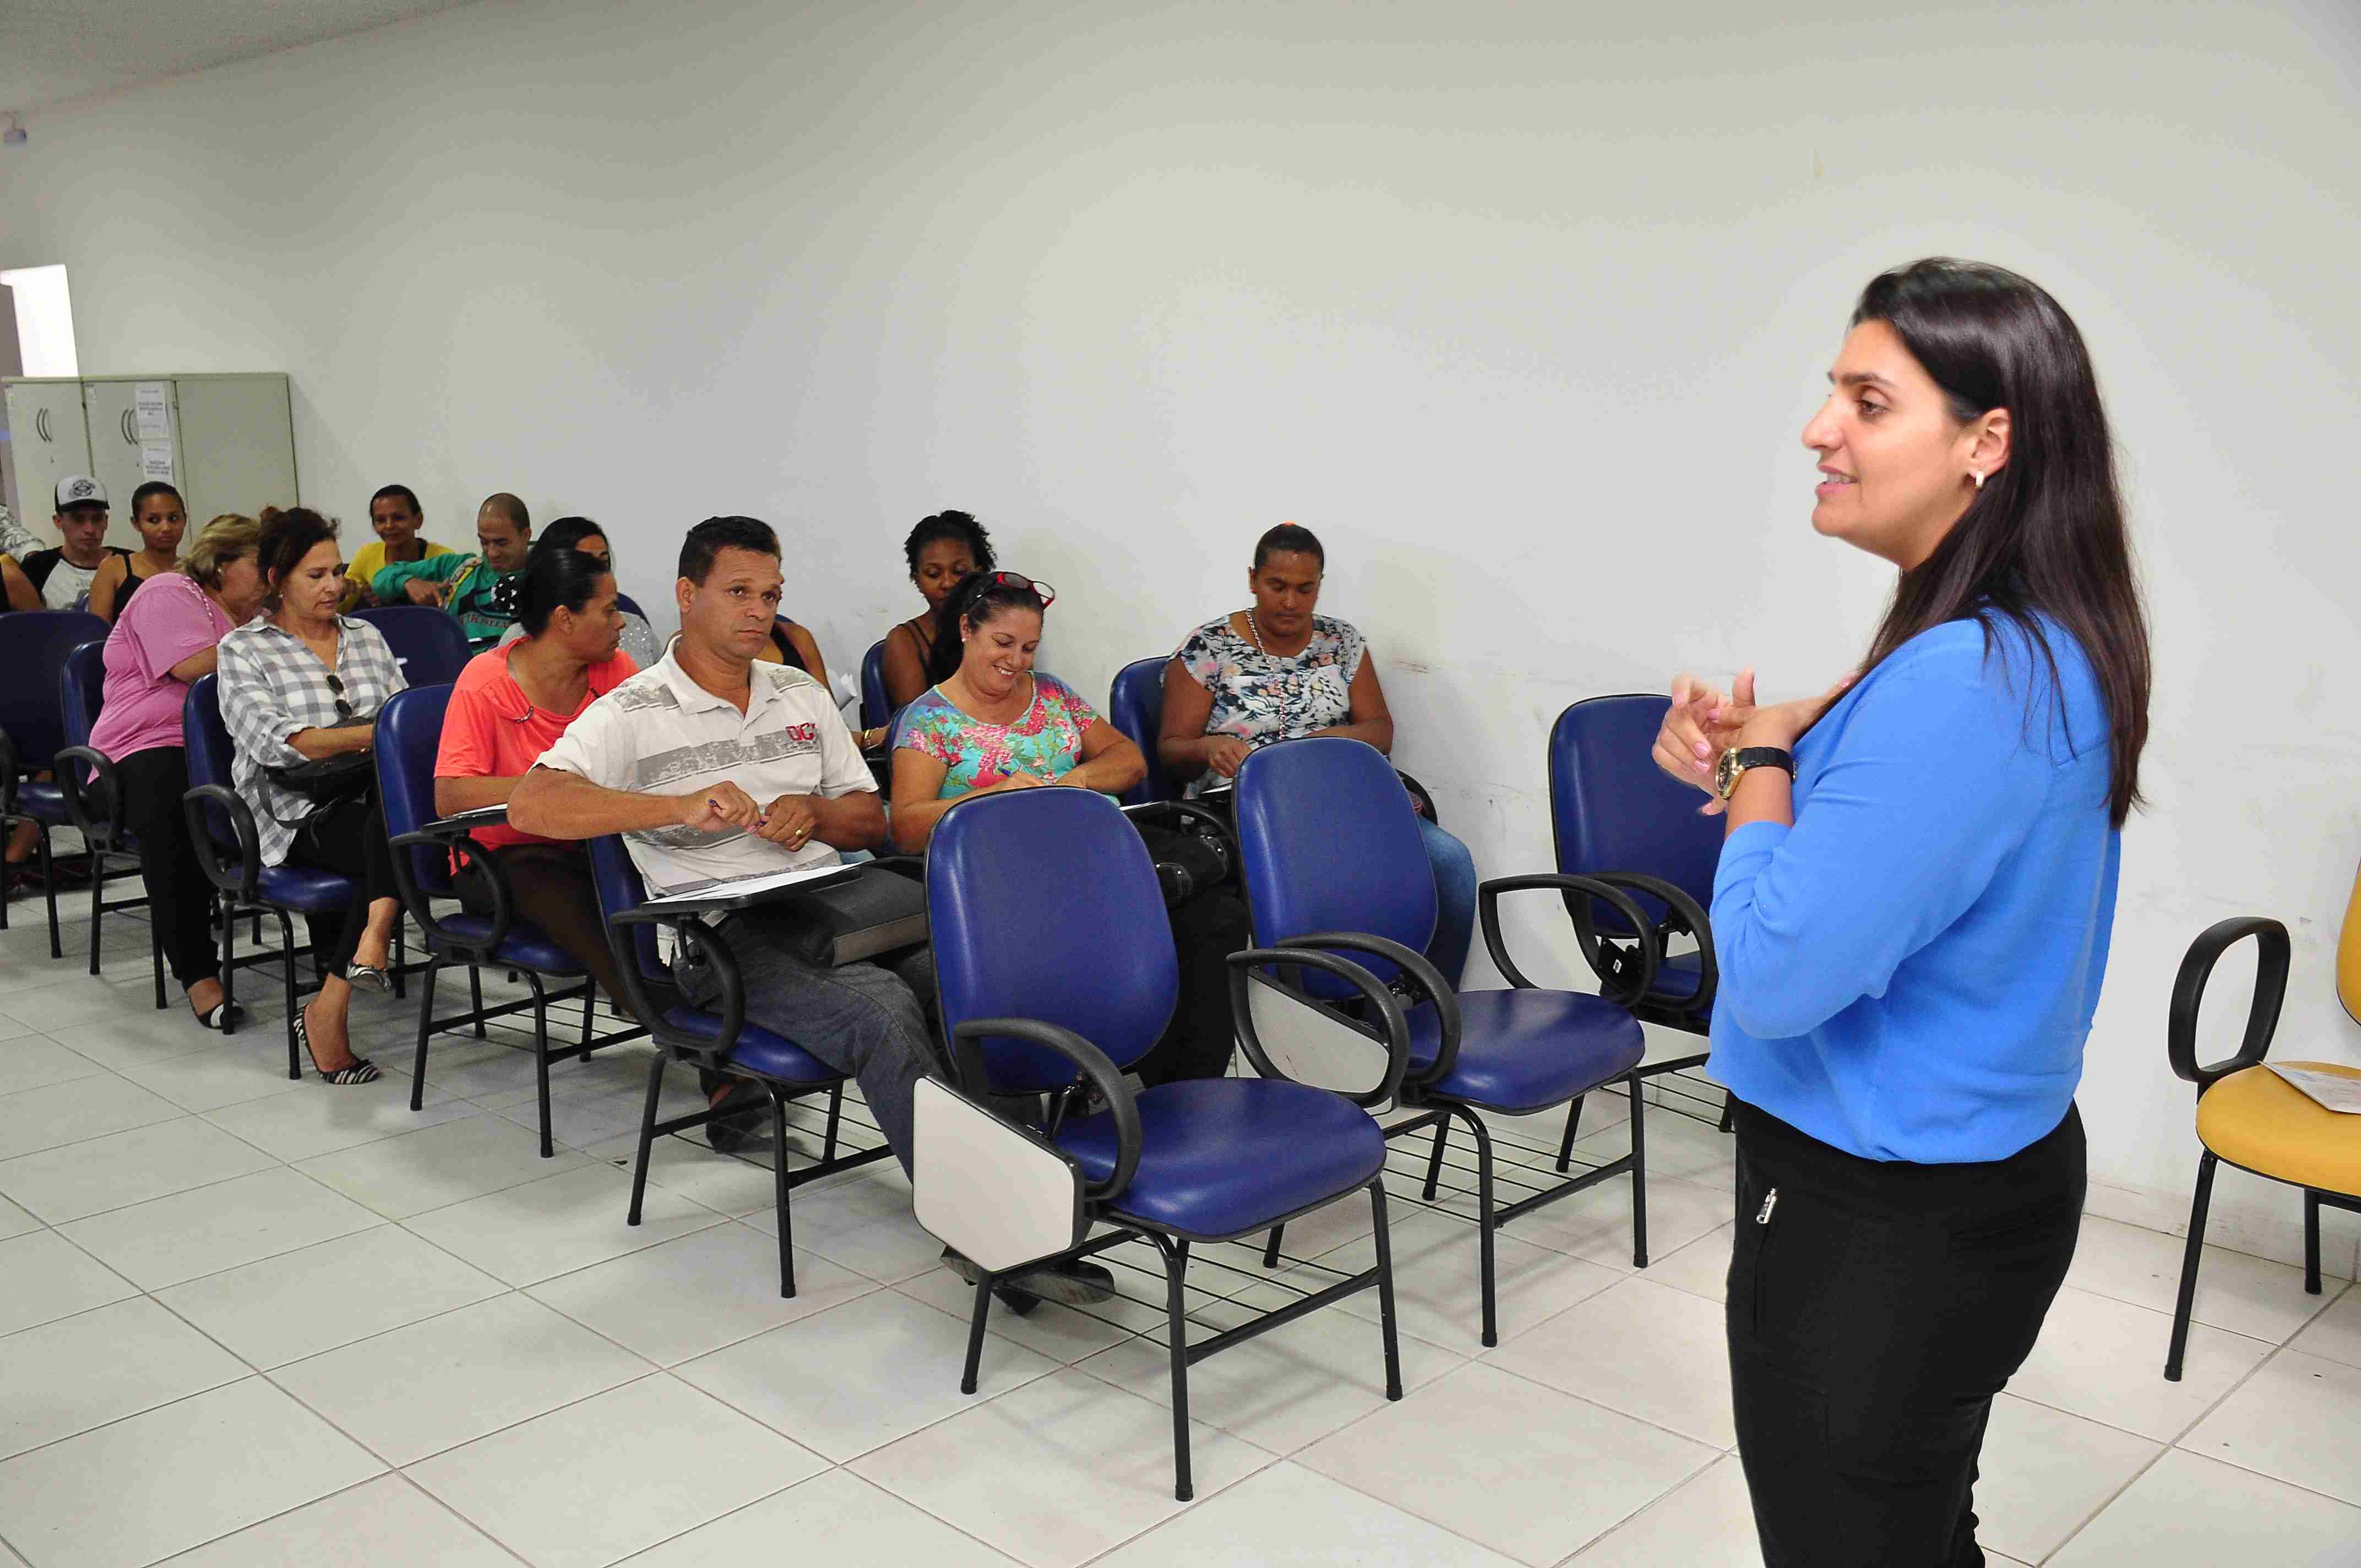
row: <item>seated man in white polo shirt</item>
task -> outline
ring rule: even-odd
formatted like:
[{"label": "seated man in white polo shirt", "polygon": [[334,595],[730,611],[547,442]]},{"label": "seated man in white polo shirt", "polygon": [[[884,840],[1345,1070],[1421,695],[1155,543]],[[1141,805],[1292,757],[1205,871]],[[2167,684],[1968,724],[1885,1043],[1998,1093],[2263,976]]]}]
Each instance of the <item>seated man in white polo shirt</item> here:
[{"label": "seated man in white polo shirt", "polygon": [[[676,592],[683,629],[663,659],[589,705],[518,785],[510,804],[511,823],[522,831],[571,840],[620,832],[642,878],[659,894],[695,883],[836,862],[840,852],[883,845],[887,824],[874,783],[826,690],[799,669],[755,662],[767,642],[782,582],[776,536],[753,518],[713,518],[691,530],[683,543]],[[913,1085],[934,1067],[928,1025],[913,983],[932,989],[926,948],[903,956],[909,979],[871,961],[816,968],[779,943],[761,941],[762,910],[733,917],[730,934],[747,989],[747,1016],[857,1079],[884,1135],[907,1171]],[[709,1001],[717,984],[702,967],[682,966],[675,975],[693,1002]]]}]

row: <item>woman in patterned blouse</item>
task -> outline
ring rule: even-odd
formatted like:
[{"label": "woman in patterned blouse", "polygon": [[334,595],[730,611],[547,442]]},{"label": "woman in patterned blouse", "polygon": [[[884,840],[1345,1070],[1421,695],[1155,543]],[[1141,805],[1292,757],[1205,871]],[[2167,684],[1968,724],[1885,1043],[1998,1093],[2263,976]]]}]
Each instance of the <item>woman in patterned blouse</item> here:
[{"label": "woman in patterned blouse", "polygon": [[[1281,741],[1323,735],[1358,740],[1389,754],[1395,728],[1363,636],[1349,623],[1313,613],[1324,574],[1324,549],[1312,532],[1289,522],[1268,531],[1257,543],[1248,576],[1253,606],[1196,628],[1167,667],[1159,747],[1161,761],[1176,778],[1191,779],[1191,794],[1226,784],[1253,750]],[[1460,841],[1422,815],[1419,823],[1439,895],[1436,929],[1427,955],[1448,982],[1460,983],[1475,919],[1477,879],[1471,855]]]},{"label": "woman in patterned blouse", "polygon": [[305,865],[349,877],[354,891],[344,911],[306,916],[322,988],[291,1023],[324,1080],[340,1085],[372,1082],[379,1070],[348,1048],[347,1012],[355,981],[390,990],[387,969],[398,904],[384,822],[371,793],[326,806],[280,784],[269,771],[371,750],[376,712],[407,684],[383,637],[373,626],[336,612],[346,578],[334,527],[314,510],[299,507],[278,514],[263,527],[260,549],[268,594],[263,614],[223,638],[218,657],[221,710],[236,745],[232,776],[238,793],[254,807],[262,863]]}]

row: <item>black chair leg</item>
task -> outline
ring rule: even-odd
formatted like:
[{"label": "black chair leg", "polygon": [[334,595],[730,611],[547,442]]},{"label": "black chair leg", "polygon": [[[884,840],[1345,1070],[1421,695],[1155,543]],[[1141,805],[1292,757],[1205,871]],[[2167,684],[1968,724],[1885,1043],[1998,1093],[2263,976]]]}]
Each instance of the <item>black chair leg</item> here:
[{"label": "black chair leg", "polygon": [[37,838],[40,878],[44,891],[49,938],[50,954],[53,959],[62,956],[54,860],[48,828],[43,825]]},{"label": "black chair leg", "polygon": [[2196,1185],[2165,1376],[2168,1381],[2180,1382],[2180,1378],[2213,1185],[2218,1160],[2210,1149],[2202,1157]]},{"label": "black chair leg", "polygon": [[583,1016],[581,1041],[583,1048],[577,1059],[586,1063],[591,1060],[597,1003],[597,983],[595,979],[586,979],[582,998]]},{"label": "black chair leg", "polygon": [[1274,1269],[1279,1261],[1284,1230],[1284,1225],[1273,1227],[1268,1235],[1263,1256],[1263,1266],[1267,1269]]},{"label": "black chair leg", "polygon": [[284,909],[274,911],[280,928],[284,997],[287,1013],[285,1026],[289,1060],[289,1078],[299,1081],[302,1077],[302,1066],[295,1031],[298,1002],[298,991],[296,976],[296,953],[291,920]]},{"label": "black chair leg", "polygon": [[[541,1157],[554,1157],[549,1081],[550,1049],[546,1022],[546,999],[539,976],[528,974],[533,994],[534,1046]],[[478,974],[477,966],[470,965],[471,981]],[[478,1033],[483,1028],[480,1015],[478,1021]]]},{"label": "black chair leg", "polygon": [[627,1223],[635,1226],[640,1223],[664,1072],[672,1058],[670,1047],[659,1046],[651,1067],[635,1161],[631,1201],[627,1215]]},{"label": "black chair leg", "polygon": [[1174,1424],[1175,1499],[1185,1503],[1193,1497],[1188,1414],[1185,1278],[1190,1243],[1156,1238],[1163,1253],[1168,1278],[1168,1327]]},{"label": "black chair leg", "polygon": [[1731,1134],[1734,1129],[1734,1098],[1725,1091],[1725,1102],[1717,1130],[1724,1134]]},{"label": "black chair leg", "polygon": [[224,1009],[220,1020],[225,1038],[235,1033],[235,1014],[228,1004],[234,1000],[234,983],[236,972],[234,964],[235,931],[235,915],[227,906],[217,900],[215,905],[220,939],[219,966],[217,979],[224,991]]},{"label": "black chair leg", "polygon": [[2304,1195],[2305,1251],[2305,1288],[2308,1293],[2317,1295],[2323,1293],[2322,1277],[2320,1227],[2320,1198],[2316,1190],[2305,1189]]},{"label": "black chair leg", "polygon": [[1585,1096],[1576,1096],[1570,1103],[1567,1120],[1555,1164],[1556,1170],[1562,1174],[1569,1171],[1574,1146],[1577,1140],[1579,1118],[1583,1108]]},{"label": "black chair leg", "polygon": [[1436,1197],[1449,1124],[1448,1119],[1437,1121],[1435,1134],[1422,1194],[1424,1200],[1431,1201]]},{"label": "black chair leg", "polygon": [[1467,1122],[1477,1152],[1479,1259],[1481,1299],[1481,1342],[1487,1348],[1497,1346],[1496,1233],[1492,1148],[1488,1131],[1476,1113],[1463,1108],[1457,1112]]},{"label": "black chair leg", "polygon": [[[823,1164],[832,1162],[836,1157],[844,1085],[840,1081],[830,1089],[824,1135]],[[778,1146],[783,1166],[785,1147],[783,1118],[781,1120]]]},{"label": "black chair leg", "polygon": [[470,964],[469,971],[470,1001],[474,1014],[474,1033],[477,1039],[488,1038],[485,1022],[482,1015],[484,1005],[481,993],[480,970],[478,966]]},{"label": "black chair leg", "polygon": [[967,1349],[961,1387],[961,1394],[973,1395],[978,1390],[981,1359],[993,1287],[996,1277],[987,1272],[980,1273],[975,1285]]},{"label": "black chair leg", "polygon": [[105,861],[104,856],[93,853],[85,857],[91,870],[91,899],[88,971],[93,977],[101,974],[101,944],[104,893],[105,879]]},{"label": "black chair leg", "polygon": [[1639,1075],[1635,1072],[1626,1080],[1631,1093],[1631,1174],[1633,1212],[1634,1268],[1646,1268],[1648,1262],[1644,1131],[1644,1108]]},{"label": "black chair leg", "polygon": [[423,978],[422,1002],[419,1016],[410,1107],[414,1113],[421,1110],[437,982],[442,959],[439,953],[431,954]]},{"label": "black chair leg", "polygon": [[1387,1398],[1399,1401],[1403,1396],[1400,1365],[1396,1309],[1386,1197],[1380,1175],[1370,1185],[1382,1338],[1387,1376]]},{"label": "black chair leg", "polygon": [[406,999],[406,927],[401,916],[398,912],[390,943],[391,954],[390,959],[393,992],[397,1000]]},{"label": "black chair leg", "polygon": [[786,1143],[785,1096],[774,1085],[765,1085],[770,1096],[774,1148],[774,1199],[783,1298],[791,1299],[796,1294],[792,1255],[792,1231],[790,1209],[790,1181],[787,1166]]}]

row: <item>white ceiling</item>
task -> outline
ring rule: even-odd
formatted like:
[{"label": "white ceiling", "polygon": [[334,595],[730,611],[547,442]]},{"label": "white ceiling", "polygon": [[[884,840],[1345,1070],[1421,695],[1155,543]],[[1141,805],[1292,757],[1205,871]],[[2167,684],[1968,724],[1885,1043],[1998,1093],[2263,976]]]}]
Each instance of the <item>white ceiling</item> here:
[{"label": "white ceiling", "polygon": [[467,0],[0,0],[0,113],[32,110],[97,92],[112,91],[360,31],[455,6]]}]

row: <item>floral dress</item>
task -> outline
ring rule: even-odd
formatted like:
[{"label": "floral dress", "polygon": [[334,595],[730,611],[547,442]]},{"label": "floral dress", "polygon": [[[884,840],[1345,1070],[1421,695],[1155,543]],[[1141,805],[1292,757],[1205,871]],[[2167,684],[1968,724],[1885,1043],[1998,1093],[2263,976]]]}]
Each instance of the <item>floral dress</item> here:
[{"label": "floral dress", "polygon": [[896,747],[916,750],[944,763],[947,772],[937,798],[954,798],[978,789],[993,787],[1021,773],[1052,781],[1080,764],[1083,734],[1101,717],[1087,701],[1054,676],[1034,673],[1032,698],[1026,710],[1009,725],[992,724],[966,714],[934,686],[911,703],[896,721]]},{"label": "floral dress", "polygon": [[1187,674],[1210,692],[1213,703],[1204,733],[1235,737],[1257,748],[1282,740],[1298,739],[1346,722],[1351,709],[1350,688],[1367,651],[1362,635],[1348,622],[1314,615],[1312,638],[1303,651],[1285,658],[1268,655],[1234,630],[1227,616],[1197,628],[1176,653]]}]

